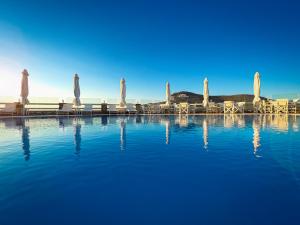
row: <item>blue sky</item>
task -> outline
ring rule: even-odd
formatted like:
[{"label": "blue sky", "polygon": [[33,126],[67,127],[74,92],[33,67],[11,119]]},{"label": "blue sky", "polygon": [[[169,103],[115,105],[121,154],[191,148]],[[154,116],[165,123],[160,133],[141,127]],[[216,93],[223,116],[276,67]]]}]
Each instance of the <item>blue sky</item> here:
[{"label": "blue sky", "polygon": [[0,95],[17,95],[18,91],[15,87],[15,82],[19,82],[21,69],[27,68],[30,74],[31,95],[56,96],[72,96],[72,80],[75,73],[79,74],[83,97],[117,98],[119,94],[119,81],[122,76],[127,80],[127,98],[164,99],[165,82],[170,81],[172,92],[184,90],[202,93],[203,78],[208,77],[211,95],[228,94],[252,93],[253,76],[256,71],[260,72],[262,80],[262,95],[270,97],[275,94],[300,93],[300,4],[295,1],[259,1],[255,0],[234,1],[230,0],[218,1],[166,1],[89,1],[32,1],[0,0]]}]

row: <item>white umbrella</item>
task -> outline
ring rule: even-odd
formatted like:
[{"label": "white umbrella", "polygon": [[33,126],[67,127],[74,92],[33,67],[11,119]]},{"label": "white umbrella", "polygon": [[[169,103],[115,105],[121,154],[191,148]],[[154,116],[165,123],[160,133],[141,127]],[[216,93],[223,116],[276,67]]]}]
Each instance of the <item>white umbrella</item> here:
[{"label": "white umbrella", "polygon": [[120,82],[120,99],[121,97],[120,106],[122,107],[126,107],[126,99],[125,101],[126,97],[126,87],[125,80],[123,77]]},{"label": "white umbrella", "polygon": [[171,103],[171,96],[170,85],[168,81],[166,84],[166,105],[170,105]]},{"label": "white umbrella", "polygon": [[80,98],[80,89],[79,82],[79,78],[78,74],[75,74],[74,79],[74,97],[75,97],[73,101],[73,103],[75,106],[79,106],[81,105]]},{"label": "white umbrella", "polygon": [[27,70],[25,68],[22,73],[21,88],[21,93],[20,95],[22,104],[24,104],[24,105],[29,103],[28,98],[29,92],[28,81],[28,77],[29,75]]},{"label": "white umbrella", "polygon": [[254,96],[253,103],[254,105],[259,102],[260,102],[260,74],[257,72],[256,71],[254,78]]},{"label": "white umbrella", "polygon": [[206,77],[204,80],[203,95],[203,106],[206,107],[207,107],[209,100],[209,93],[208,84],[208,80]]}]

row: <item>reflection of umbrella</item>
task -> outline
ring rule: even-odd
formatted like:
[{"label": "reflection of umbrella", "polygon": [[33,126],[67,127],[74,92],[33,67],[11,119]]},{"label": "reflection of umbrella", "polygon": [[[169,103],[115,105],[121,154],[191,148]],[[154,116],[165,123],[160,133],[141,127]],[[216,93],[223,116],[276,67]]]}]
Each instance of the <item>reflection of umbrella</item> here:
[{"label": "reflection of umbrella", "polygon": [[204,80],[203,95],[203,106],[206,107],[207,107],[209,100],[209,93],[208,84],[208,80],[206,77]]},{"label": "reflection of umbrella", "polygon": [[260,125],[258,120],[256,119],[258,118],[254,118],[253,121],[252,128],[253,126],[253,139],[254,155],[257,156],[258,156],[257,153],[259,147],[261,146],[260,141]]},{"label": "reflection of umbrella", "polygon": [[204,149],[207,149],[208,145],[208,125],[206,119],[204,119],[203,122],[203,135]]},{"label": "reflection of umbrella", "polygon": [[24,119],[22,119],[18,121],[18,123],[21,127],[22,131],[22,147],[25,161],[28,161],[30,158],[30,136],[29,138],[30,131],[29,127],[27,127],[26,128]]},{"label": "reflection of umbrella", "polygon": [[81,125],[77,123],[74,127],[74,136],[75,150],[75,154],[79,155],[80,154],[81,146]]},{"label": "reflection of umbrella", "polygon": [[101,124],[105,126],[106,124],[107,126],[108,121],[108,117],[106,116],[101,116]]},{"label": "reflection of umbrella", "polygon": [[253,103],[254,105],[260,101],[260,74],[257,72],[256,71],[254,78],[254,96]]},{"label": "reflection of umbrella", "polygon": [[140,115],[137,115],[136,118],[136,123],[138,124],[142,122],[142,119]]},{"label": "reflection of umbrella", "polygon": [[122,120],[120,124],[120,144],[121,150],[125,150],[126,148],[126,124],[124,120]]},{"label": "reflection of umbrella", "polygon": [[167,119],[165,123],[166,133],[166,143],[167,145],[170,144],[170,121],[168,120]]},{"label": "reflection of umbrella", "polygon": [[74,97],[75,97],[73,101],[73,103],[75,106],[79,106],[81,105],[80,98],[80,91],[79,80],[79,76],[76,74],[75,73],[74,80]]},{"label": "reflection of umbrella", "polygon": [[126,87],[125,80],[123,77],[120,82],[120,96],[121,100],[120,101],[120,105],[121,107],[125,107],[126,105]]},{"label": "reflection of umbrella", "polygon": [[24,153],[24,158],[27,162],[30,158],[30,143],[29,136],[30,130],[29,132],[29,127],[23,127],[22,130],[22,146]]},{"label": "reflection of umbrella", "polygon": [[166,84],[166,105],[170,105],[171,103],[171,98],[170,85],[168,81]]},{"label": "reflection of umbrella", "polygon": [[21,103],[24,104],[24,105],[29,103],[28,98],[29,92],[28,81],[28,77],[29,75],[27,70],[25,68],[22,73],[21,88],[21,95],[20,93],[21,99]]}]

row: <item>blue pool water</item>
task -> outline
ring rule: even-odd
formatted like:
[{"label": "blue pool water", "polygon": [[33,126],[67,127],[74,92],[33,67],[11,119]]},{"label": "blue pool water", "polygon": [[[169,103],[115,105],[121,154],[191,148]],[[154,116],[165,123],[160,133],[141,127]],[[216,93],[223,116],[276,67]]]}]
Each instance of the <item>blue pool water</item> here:
[{"label": "blue pool water", "polygon": [[292,116],[227,116],[136,116],[124,117],[112,116],[77,118],[68,117],[54,118],[11,119],[0,119],[0,225],[23,224],[21,225],[88,224],[165,225],[222,224],[273,224],[300,224],[300,117]]}]

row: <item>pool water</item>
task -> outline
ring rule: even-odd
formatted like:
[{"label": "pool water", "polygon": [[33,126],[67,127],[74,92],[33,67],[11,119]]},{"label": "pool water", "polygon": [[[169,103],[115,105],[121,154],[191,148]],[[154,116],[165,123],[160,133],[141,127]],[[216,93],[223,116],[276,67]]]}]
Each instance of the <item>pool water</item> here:
[{"label": "pool water", "polygon": [[300,117],[281,115],[276,116],[264,115],[258,116],[226,115],[224,116],[129,116],[73,117],[12,119],[0,119],[0,225],[21,224],[25,225],[84,224],[111,224],[148,225],[238,224],[242,225],[253,224],[300,224]]}]

